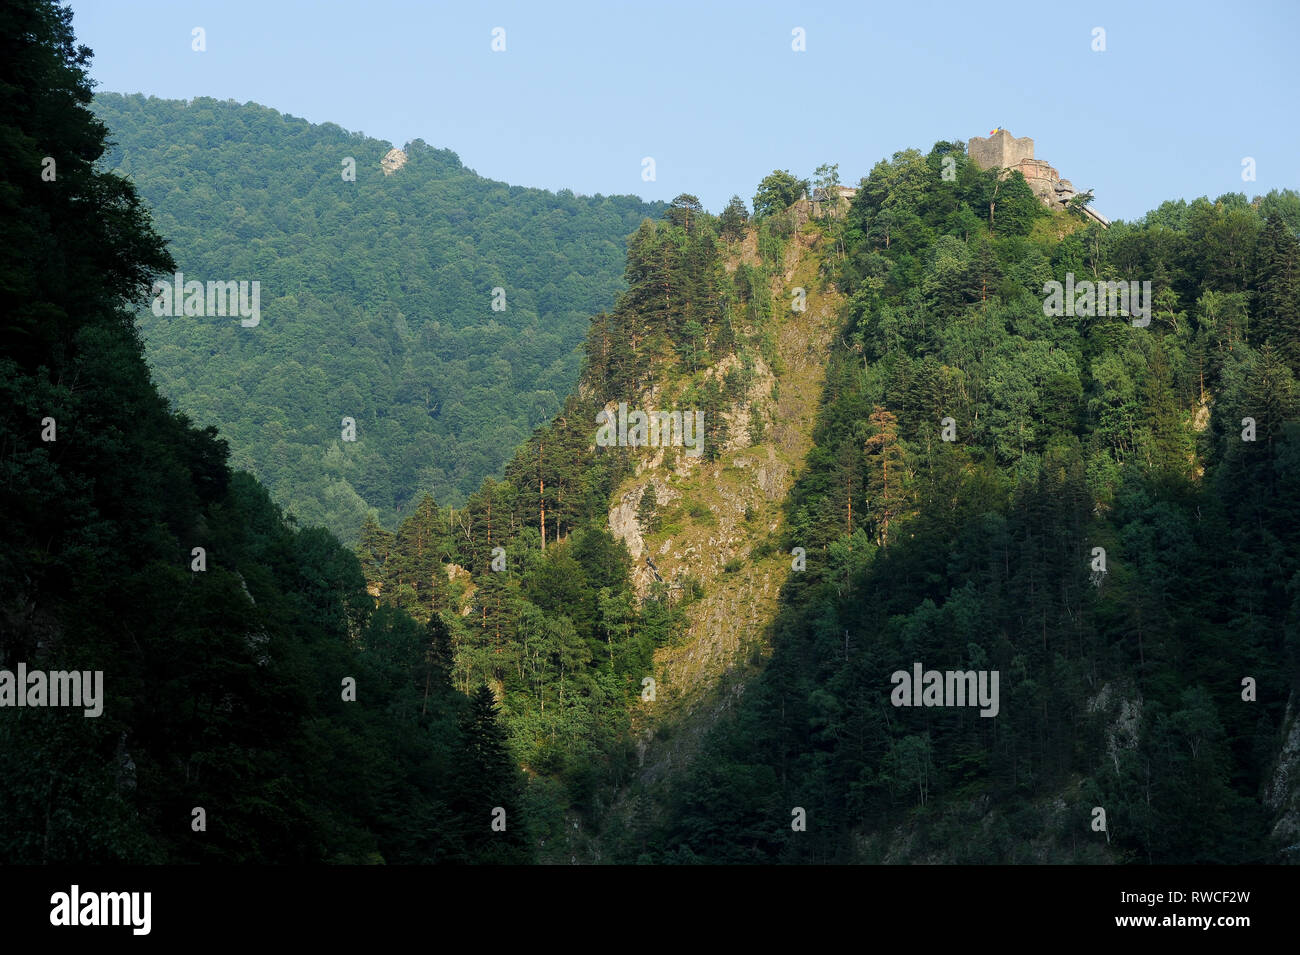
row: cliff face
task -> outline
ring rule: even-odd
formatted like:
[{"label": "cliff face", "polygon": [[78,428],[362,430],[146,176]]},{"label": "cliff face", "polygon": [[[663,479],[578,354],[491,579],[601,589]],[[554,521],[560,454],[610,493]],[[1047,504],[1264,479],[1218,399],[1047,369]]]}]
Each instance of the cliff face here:
[{"label": "cliff face", "polygon": [[[692,366],[680,335],[619,398],[602,407],[686,408],[701,382],[728,381],[727,402],[708,413],[729,426],[703,458],[666,446],[622,457],[596,512],[632,555],[636,594],[644,600],[664,587],[685,614],[645,669],[654,689],[632,704],[632,739],[584,832],[575,812],[555,850],[566,861],[773,861],[1101,863],[1210,851],[1234,843],[1233,818],[1251,840],[1270,832],[1285,859],[1299,842],[1300,723],[1293,698],[1266,759],[1256,749],[1248,786],[1233,783],[1215,704],[1192,669],[1169,665],[1166,678],[1152,679],[1154,637],[1144,617],[1151,596],[1136,579],[1167,546],[1145,536],[1150,525],[1195,541],[1212,512],[1160,500],[1147,516],[1147,497],[1104,498],[1105,481],[1087,482],[1081,454],[1048,446],[1049,463],[1033,481],[1016,477],[1012,467],[1040,467],[1024,445],[983,445],[978,456],[923,441],[929,417],[981,388],[973,419],[999,414],[1017,369],[1076,345],[1118,350],[1135,370],[1151,360],[1146,337],[1126,353],[1116,334],[1039,326],[1036,303],[984,302],[979,271],[969,272],[965,305],[925,301],[924,292],[952,281],[943,260],[962,240],[942,233],[919,251],[895,237],[894,267],[924,266],[897,279],[899,307],[860,308],[871,287],[848,267],[837,269],[839,223],[803,200],[784,213],[789,236],[780,257],[751,233],[726,255],[740,297],[747,269],[762,269],[772,312],[754,328],[735,328],[740,348]],[[905,711],[880,687],[893,669],[946,654],[964,667],[994,669],[1007,696],[998,721]],[[1190,458],[1196,494],[1204,448],[1185,435],[1209,432],[1210,403],[1189,388],[1165,422],[1171,460]],[[1188,793],[1216,808],[1206,849],[1164,841]],[[1044,263],[1080,222],[1072,215],[1045,216],[1022,194]],[[903,480],[887,449],[910,408],[917,464]],[[816,799],[828,825],[805,840],[780,817]],[[1087,575],[1069,563],[1097,540],[1108,540],[1115,566]],[[1043,372],[1031,406],[1082,401],[1085,387],[1058,393]],[[827,529],[808,549],[808,574],[792,574],[790,547],[810,529]],[[1105,355],[1089,364],[1092,394],[1103,400],[1114,391]],[[654,283],[646,315],[678,317]],[[1002,268],[1018,267],[1033,257],[1007,242]],[[851,310],[827,274],[858,284]],[[1022,169],[1056,171],[1038,159],[1005,153]],[[1095,436],[1072,417],[1058,429],[1072,438]],[[848,220],[873,242],[862,206]],[[836,554],[841,525],[860,531]],[[996,175],[985,175],[977,197],[996,187]],[[1170,624],[1168,647],[1189,623]],[[691,287],[684,268],[672,287]],[[1146,629],[1120,630],[1137,617]],[[1023,325],[1006,325],[1018,307]]]},{"label": "cliff face", "polygon": [[[789,238],[781,267],[771,277],[773,354],[771,362],[757,358],[746,394],[724,412],[729,428],[725,448],[715,461],[694,460],[675,449],[661,449],[644,459],[611,499],[609,531],[625,542],[634,559],[634,578],[642,596],[658,578],[673,588],[699,587],[703,593],[691,604],[689,629],[679,642],[660,648],[655,655],[656,699],[642,702],[634,715],[639,774],[617,797],[606,818],[620,828],[636,828],[659,816],[670,785],[688,770],[707,731],[744,691],[746,683],[762,669],[781,587],[791,569],[791,554],[763,545],[781,538],[785,500],[811,447],[814,421],[820,403],[828,349],[843,320],[844,297],[820,279],[820,270],[831,244],[820,228],[797,209],[788,213],[797,231]],[[734,249],[725,265],[728,270],[758,261],[753,232]],[[665,407],[674,384],[660,380],[640,395],[642,407]],[[648,487],[653,489],[660,519],[655,527],[638,517],[638,507]],[[709,377],[724,377],[737,360],[729,355],[707,370]],[[583,853],[594,861],[601,857],[600,839],[583,840]],[[796,313],[791,306],[797,288],[805,291],[805,310]]]},{"label": "cliff face", "polygon": [[1285,861],[1293,863],[1300,860],[1300,716],[1297,712],[1297,701],[1294,692],[1289,699],[1283,727],[1283,741],[1272,776],[1264,795],[1265,804],[1275,813],[1272,837],[1281,850]]}]

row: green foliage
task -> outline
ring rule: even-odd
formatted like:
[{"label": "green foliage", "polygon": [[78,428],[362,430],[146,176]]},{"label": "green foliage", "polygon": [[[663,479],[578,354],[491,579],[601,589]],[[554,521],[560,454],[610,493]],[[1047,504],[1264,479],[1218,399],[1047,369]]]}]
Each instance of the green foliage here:
[{"label": "green foliage", "polygon": [[[449,154],[411,143],[409,165],[387,179],[375,166],[386,145],[249,106],[104,97],[96,104],[124,145],[107,159],[68,11],[47,0],[25,0],[0,12],[0,140],[17,170],[61,156],[58,182],[18,175],[0,195],[0,312],[6,333],[0,373],[0,658],[35,668],[105,670],[105,716],[37,707],[0,720],[0,858],[14,862],[526,862],[578,817],[597,828],[637,774],[631,714],[657,648],[677,640],[706,585],[690,576],[636,595],[631,554],[607,530],[610,503],[635,461],[591,442],[596,412],[649,386],[705,414],[707,460],[728,441],[724,414],[746,397],[755,352],[773,364],[769,271],[781,265],[803,183],[780,171],[764,179],[754,203],[761,266],[724,271],[718,237],[736,241],[740,209],[716,220],[686,193],[628,240],[622,296],[609,257],[646,208],[633,200],[557,198],[482,182]],[[1297,196],[1167,203],[1139,222],[1103,229],[1044,211],[1021,178],[977,171],[956,144],[878,163],[851,204],[833,277],[848,301],[842,337],[832,350],[814,442],[786,505],[785,540],[756,540],[754,559],[804,547],[809,563],[785,585],[765,671],[734,699],[659,817],[607,829],[614,854],[645,862],[861,860],[1242,862],[1274,857],[1263,800],[1289,692],[1299,683],[1300,385],[1296,379]],[[265,331],[136,316],[153,275],[180,267],[193,276],[263,280]],[[1000,714],[887,707],[890,673],[924,666],[1000,672]],[[1153,323],[1136,329],[1126,316],[1047,318],[1042,284],[1069,273],[1094,280],[1151,278]],[[163,386],[198,419],[229,424],[240,464],[270,473],[303,514],[357,531],[354,556],[324,527],[297,527],[253,476],[230,469],[227,441],[170,409],[149,380],[142,333]],[[667,535],[716,518],[701,502],[661,515],[654,494],[642,493],[637,517]],[[613,302],[589,322],[584,387],[573,394],[572,319]],[[173,262],[128,181],[108,166],[132,173],[176,241]],[[1112,843],[1085,842],[1087,810],[1110,807]],[[357,418],[360,441],[333,443],[341,415]],[[359,159],[357,183],[334,178],[345,155]],[[789,807],[802,806],[815,824],[794,836]],[[200,838],[186,828],[196,804],[212,821]],[[507,288],[508,311],[487,316],[495,285]],[[1258,702],[1241,702],[1241,676],[1258,680]],[[40,440],[44,417],[57,419],[58,441]],[[720,380],[710,367],[727,355],[738,367]],[[1107,572],[1092,570],[1094,547],[1107,548]],[[206,549],[207,569],[191,570],[193,547]]]},{"label": "green foliage", "polygon": [[[227,442],[170,410],[153,386],[133,320],[154,274],[175,268],[126,179],[97,165],[106,131],[89,110],[88,51],[75,47],[68,9],[46,0],[0,6],[6,56],[0,58],[0,142],[18,174],[0,195],[0,312],[7,323],[0,372],[0,520],[6,529],[0,545],[0,663],[7,669],[103,671],[102,715],[87,719],[79,708],[4,709],[0,721],[0,861],[19,864],[464,862],[529,859],[518,838],[488,841],[492,799],[508,800],[516,769],[495,758],[467,759],[492,732],[492,716],[451,688],[446,635],[368,597],[360,563],[324,528],[296,529],[251,476],[229,469]],[[385,564],[393,542],[371,521],[365,535],[368,565]],[[36,174],[45,155],[58,156],[57,179],[46,183]],[[195,806],[207,810],[207,830],[191,829]],[[56,440],[41,440],[45,417],[55,418]],[[345,680],[355,680],[355,703],[344,699]],[[194,548],[204,548],[206,568],[194,567]]]},{"label": "green foliage", "polygon": [[787,171],[776,170],[761,181],[752,202],[755,218],[760,219],[785,210],[809,191],[809,181],[799,179]]},{"label": "green foliage", "polygon": [[1277,348],[1294,372],[1300,375],[1300,243],[1297,239],[1297,227],[1286,224],[1280,216],[1272,215],[1266,221],[1257,255],[1255,282],[1255,327],[1260,343]]},{"label": "green foliage", "polygon": [[[485,180],[464,167],[454,153],[416,141],[405,147],[409,162],[390,176],[379,165],[390,145],[328,124],[314,125],[260,106],[198,98],[188,102],[105,93],[92,106],[115,140],[104,161],[136,184],[187,280],[259,280],[262,322],[255,330],[221,318],[158,318],[145,309],[139,319],[155,381],[177,407],[199,423],[218,425],[231,443],[235,466],[252,470],[302,522],[325,524],[350,543],[367,512],[390,524],[428,492],[457,506],[503,464],[531,431],[556,413],[579,375],[580,345],[591,313],[609,305],[620,291],[626,235],[664,206],[621,197],[559,195]],[[340,422],[345,415],[356,419],[357,441],[341,441]],[[343,157],[355,159],[355,181],[344,180]],[[494,288],[504,289],[504,310],[493,310]]]},{"label": "green foliage", "polygon": [[831,199],[836,199],[835,191],[840,185],[838,170],[838,164],[823,164],[816,167],[813,187],[825,197]]},{"label": "green foliage", "polygon": [[658,510],[657,496],[653,484],[648,484],[645,489],[639,502],[637,514],[638,521],[645,533],[654,533],[661,527],[661,516]]},{"label": "green foliage", "polygon": [[[1272,775],[1288,694],[1300,676],[1292,616],[1299,561],[1300,386],[1296,380],[1296,227],[1292,192],[1250,205],[1242,196],[1166,204],[1138,223],[1080,227],[1068,213],[1049,216],[1020,179],[979,172],[953,144],[938,144],[928,157],[909,149],[878,165],[863,183],[847,219],[847,255],[837,280],[850,297],[842,346],[831,350],[824,401],[806,468],[787,501],[788,534],[780,549],[806,548],[808,570],[790,575],[774,630],[772,659],[729,716],[715,726],[685,785],[674,789],[668,819],[645,840],[647,861],[1100,861],[1238,863],[1275,857],[1262,792]],[[1000,671],[1000,714],[988,720],[972,710],[890,707],[890,673],[925,668]],[[1043,285],[1068,273],[1080,280],[1151,280],[1152,323],[1139,329],[1123,316],[1047,318]],[[1088,840],[1093,805],[1107,806],[1112,840]],[[801,805],[817,825],[792,834],[786,813]],[[1271,689],[1250,704],[1239,695],[1245,674]],[[1107,549],[1107,573],[1092,570],[1096,545]],[[1255,442],[1240,439],[1246,416],[1258,422]],[[945,416],[956,421],[955,442],[940,439]],[[944,157],[954,158],[956,177],[940,176]]]},{"label": "green foliage", "polygon": [[[655,598],[639,605],[631,585],[631,560],[624,545],[605,530],[606,502],[623,469],[593,454],[588,425],[595,411],[578,412],[573,398],[564,414],[517,452],[504,482],[489,481],[461,508],[438,509],[429,498],[390,535],[366,522],[359,551],[371,591],[379,594],[381,607],[403,610],[418,619],[445,620],[450,628],[451,682],[461,692],[482,694],[488,685],[500,700],[501,740],[511,761],[529,769],[521,789],[496,798],[513,819],[507,796],[526,808],[530,837],[543,839],[552,821],[575,811],[596,820],[596,805],[627,773],[628,711],[645,675],[653,672],[653,652],[682,627],[681,609]],[[654,495],[647,490],[640,501],[639,516],[651,525],[659,520]],[[459,570],[471,574],[472,592],[451,581]],[[547,545],[541,548],[543,499]],[[494,563],[494,547],[504,548],[503,559]],[[523,850],[502,839],[511,852]]]},{"label": "green foliage", "polygon": [[788,239],[793,232],[793,224],[790,214],[768,216],[759,222],[757,241],[759,255],[763,265],[771,271],[781,267]]},{"label": "green foliage", "polygon": [[728,242],[737,242],[744,238],[749,218],[749,213],[742,199],[737,195],[733,195],[719,217],[719,232],[721,237]]},{"label": "green foliage", "polygon": [[689,234],[705,213],[698,197],[684,193],[678,195],[670,204],[663,217],[675,226],[682,229]]}]

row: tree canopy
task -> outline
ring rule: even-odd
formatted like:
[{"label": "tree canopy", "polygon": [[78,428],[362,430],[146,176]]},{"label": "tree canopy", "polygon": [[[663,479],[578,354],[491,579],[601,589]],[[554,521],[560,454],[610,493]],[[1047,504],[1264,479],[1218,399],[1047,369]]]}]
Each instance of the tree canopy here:
[{"label": "tree canopy", "polygon": [[[101,92],[92,107],[112,133],[106,163],[132,180],[155,218],[186,281],[260,280],[262,320],[256,329],[216,317],[162,317],[141,310],[140,325],[150,365],[162,393],[196,421],[218,426],[231,442],[233,463],[256,474],[277,501],[304,522],[325,524],[350,543],[364,515],[373,509],[390,521],[409,511],[425,492],[460,505],[488,475],[497,474],[516,446],[559,409],[577,379],[588,315],[611,305],[621,288],[626,236],[665,207],[628,196],[583,196],[516,187],[478,177],[451,152],[416,141],[405,146],[408,161],[389,176],[379,165],[391,145],[329,124],[315,125],[261,106],[204,98],[182,101]],[[344,437],[342,418],[355,421],[354,441]]]}]

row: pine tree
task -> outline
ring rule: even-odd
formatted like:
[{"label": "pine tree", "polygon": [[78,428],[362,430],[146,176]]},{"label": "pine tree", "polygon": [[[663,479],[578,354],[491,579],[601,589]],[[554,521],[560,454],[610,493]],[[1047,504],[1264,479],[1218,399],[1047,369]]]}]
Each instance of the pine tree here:
[{"label": "pine tree", "polygon": [[1280,218],[1275,215],[1269,217],[1264,228],[1257,257],[1256,280],[1256,309],[1253,324],[1258,342],[1274,346],[1295,372],[1300,375],[1300,242]]},{"label": "pine tree", "polygon": [[901,513],[903,500],[904,454],[898,438],[896,416],[877,404],[869,419],[873,432],[866,442],[868,477],[867,489],[870,509],[879,526],[878,541],[883,547],[888,545],[890,522]]},{"label": "pine tree", "polygon": [[646,485],[639,502],[637,513],[638,521],[646,533],[654,533],[659,527],[659,517],[657,511],[657,495],[653,483]]},{"label": "pine tree", "polygon": [[664,218],[675,226],[684,229],[690,234],[693,226],[703,214],[703,207],[699,199],[692,195],[683,193],[674,198],[668,209],[665,213]]},{"label": "pine tree", "polygon": [[425,628],[426,652],[426,673],[423,710],[427,711],[431,693],[437,698],[445,698],[453,691],[452,674],[455,662],[450,630],[437,612],[431,614]]},{"label": "pine tree", "polygon": [[385,566],[394,546],[395,536],[382,527],[373,512],[367,515],[360,531],[357,553],[368,583],[382,585],[386,583]]},{"label": "pine tree", "polygon": [[738,195],[733,195],[719,217],[719,231],[723,239],[730,243],[739,241],[744,238],[749,218],[749,214],[744,202]]},{"label": "pine tree", "polygon": [[447,606],[447,581],[445,567],[451,553],[450,536],[445,517],[430,494],[425,494],[413,513],[399,527],[393,549],[392,569],[388,574],[395,582],[394,597],[400,605],[419,620],[426,620],[430,614]]},{"label": "pine tree", "polygon": [[[455,803],[461,814],[466,844],[479,861],[518,862],[527,861],[524,835],[518,813],[519,784],[517,767],[510,753],[506,733],[500,722],[498,709],[492,690],[483,682],[474,693],[460,720],[461,746],[457,764],[464,780]],[[505,810],[506,831],[494,831],[491,826],[497,809]]]}]

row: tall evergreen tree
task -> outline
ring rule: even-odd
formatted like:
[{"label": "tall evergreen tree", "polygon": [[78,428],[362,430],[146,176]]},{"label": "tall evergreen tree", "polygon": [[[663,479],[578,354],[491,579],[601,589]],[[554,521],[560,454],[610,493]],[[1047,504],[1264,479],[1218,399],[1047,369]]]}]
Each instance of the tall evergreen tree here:
[{"label": "tall evergreen tree", "polygon": [[749,218],[749,214],[744,202],[738,195],[733,195],[719,217],[719,232],[723,239],[730,243],[740,241],[744,237]]},{"label": "tall evergreen tree", "polygon": [[1300,376],[1300,241],[1279,216],[1273,215],[1266,221],[1258,248],[1255,281],[1255,315],[1253,325],[1260,343],[1274,346],[1295,372]]},{"label": "tall evergreen tree", "polygon": [[485,684],[480,683],[461,719],[461,765],[465,780],[456,796],[456,805],[463,812],[465,841],[479,857],[496,862],[527,862],[526,838],[518,812],[519,793],[518,770],[508,748],[506,733],[500,724],[498,708],[492,690]]}]

